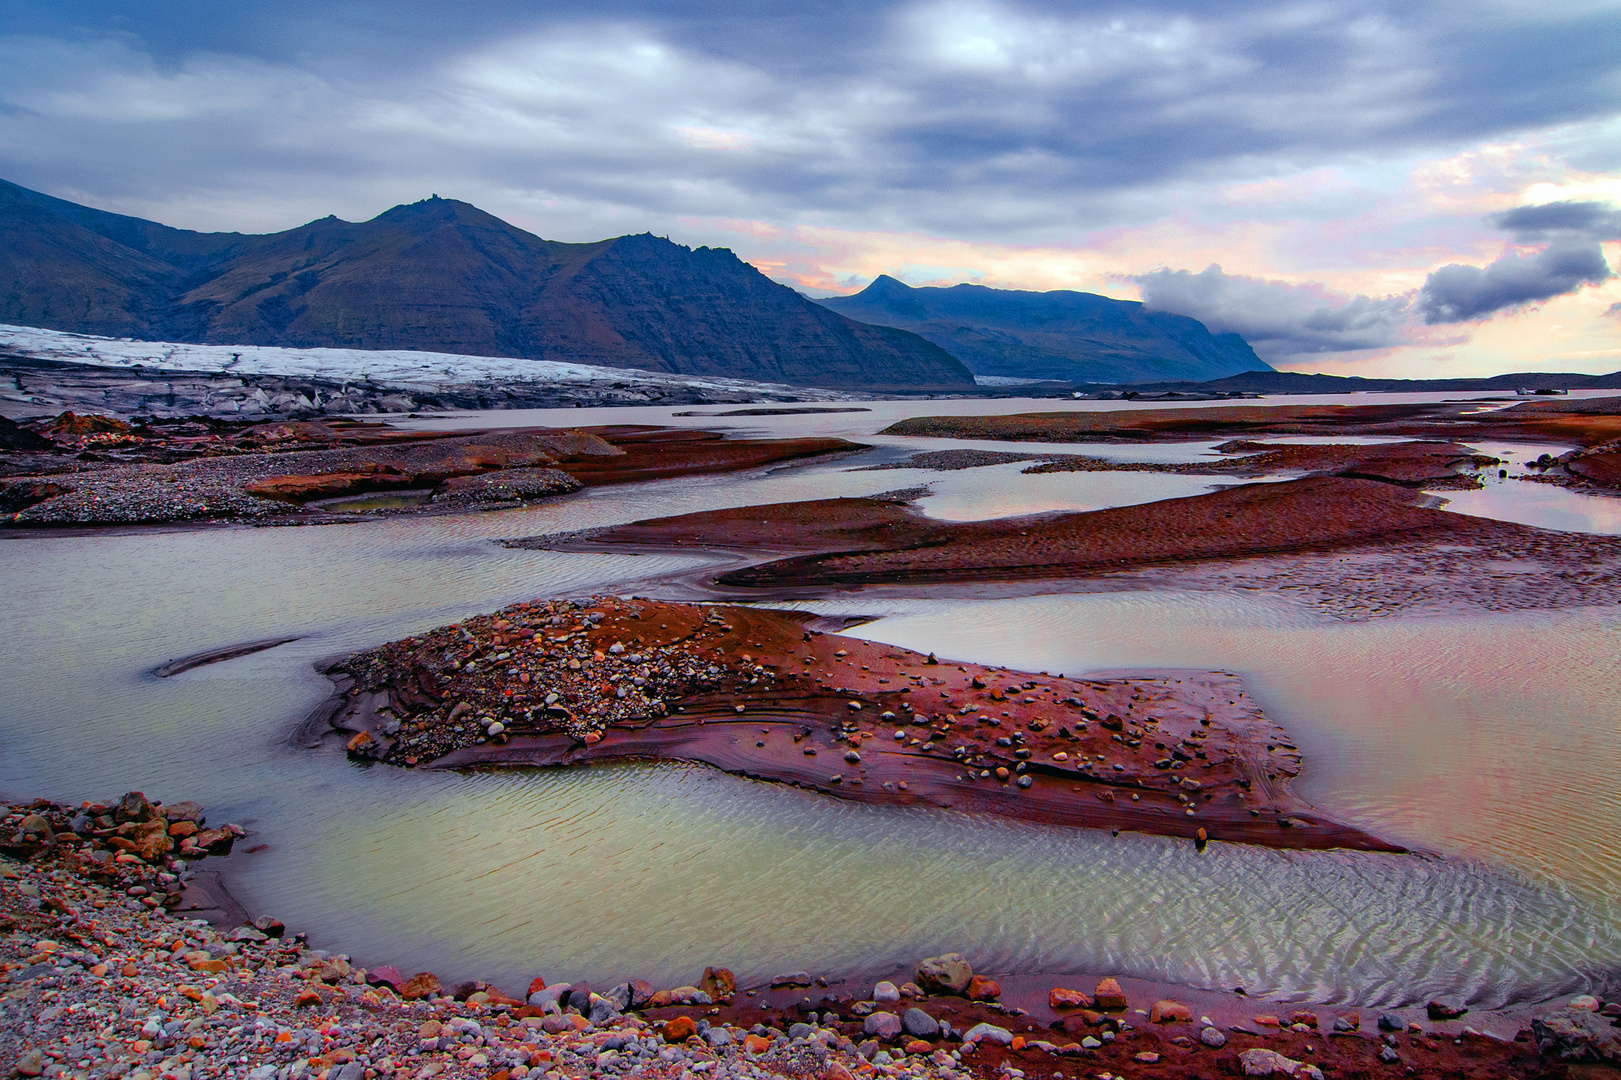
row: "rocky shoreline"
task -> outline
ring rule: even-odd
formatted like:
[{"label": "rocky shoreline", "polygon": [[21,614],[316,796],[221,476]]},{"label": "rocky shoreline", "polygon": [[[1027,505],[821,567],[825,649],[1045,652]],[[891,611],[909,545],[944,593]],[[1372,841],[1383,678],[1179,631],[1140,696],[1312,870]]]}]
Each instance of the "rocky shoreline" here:
[{"label": "rocky shoreline", "polygon": [[338,690],[301,730],[298,741],[315,744],[329,726],[345,733],[349,755],[410,768],[577,765],[627,759],[691,761],[852,801],[975,812],[1058,825],[1140,831],[1160,835],[1284,847],[1400,851],[1400,847],[1323,815],[1288,786],[1301,769],[1301,755],[1287,734],[1260,712],[1235,676],[1210,671],[1082,680],[951,662],[893,647],[816,632],[797,613],[604,596],[584,602],[527,602],[359,654],[327,668]]},{"label": "rocky shoreline", "polygon": [[[725,968],[709,967],[689,986],[656,989],[641,979],[601,988],[537,976],[517,994],[475,979],[446,987],[431,971],[409,974],[315,947],[273,918],[215,910],[197,919],[170,887],[195,873],[161,844],[203,821],[201,809],[184,803],[158,807],[133,792],[114,803],[68,807],[41,802],[0,806],[0,1070],[11,1077],[141,1080],[542,1080],[608,1076],[674,1080],[940,1078],[1275,1076],[1319,1080],[1328,1077],[1570,1077],[1569,1066],[1621,1058],[1620,1006],[1581,996],[1512,1015],[1471,1016],[1462,1002],[1434,999],[1419,1011],[1273,1005],[1234,993],[1178,992],[1128,979],[981,974],[959,953],[929,958],[892,978],[847,983],[793,971],[745,988]],[[209,852],[182,853],[188,865]]]},{"label": "rocky shoreline", "polygon": [[133,424],[104,416],[67,414],[33,426],[10,425],[0,455],[0,525],[14,528],[123,526],[174,523],[324,524],[362,520],[380,515],[450,513],[510,508],[595,486],[742,470],[859,449],[839,439],[728,440],[713,432],[625,426],[581,430],[536,428],[438,433],[403,431],[384,424],[345,420],[236,424],[203,418]]}]

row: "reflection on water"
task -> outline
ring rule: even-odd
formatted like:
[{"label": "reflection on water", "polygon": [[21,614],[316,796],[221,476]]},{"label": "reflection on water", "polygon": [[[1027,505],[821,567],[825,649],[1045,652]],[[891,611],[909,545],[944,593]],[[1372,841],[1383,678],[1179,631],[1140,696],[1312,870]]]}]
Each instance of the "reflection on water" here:
[{"label": "reflection on water", "polygon": [[919,475],[918,482],[930,484],[932,495],[918,500],[917,507],[929,517],[949,521],[971,521],[1065,511],[1087,511],[1197,495],[1235,484],[1279,480],[1285,477],[1249,478],[1244,479],[1148,472],[1063,472],[1023,475],[1029,463],[1020,462],[941,473],[914,474],[911,470],[897,471],[897,475]]},{"label": "reflection on water", "polygon": [[1591,495],[1552,485],[1515,479],[1499,480],[1494,477],[1484,480],[1485,486],[1479,490],[1437,492],[1447,501],[1443,509],[1467,515],[1530,525],[1550,530],[1614,535],[1621,534],[1621,497]]},{"label": "reflection on water", "polygon": [[351,513],[378,510],[408,509],[426,504],[432,499],[431,491],[391,492],[321,502],[313,505],[322,510],[333,513]]},{"label": "reflection on water", "polygon": [[1385,619],[1351,623],[1321,620],[1285,602],[1211,593],[1132,593],[1060,596],[969,602],[941,600],[825,601],[804,607],[895,613],[850,631],[851,635],[1027,670],[1076,672],[1143,667],[1178,667],[1237,671],[1266,710],[1296,734],[1309,766],[1298,790],[1315,803],[1371,831],[1419,846],[1506,865],[1598,895],[1621,879],[1621,747],[1615,737],[1615,717],[1621,714],[1621,615],[1607,609],[1448,618]]},{"label": "reflection on water", "polygon": [[[719,430],[755,437],[832,436],[862,439],[910,416],[974,416],[1028,413],[1126,411],[1247,407],[1370,406],[1467,400],[1454,393],[1427,392],[1419,393],[1369,393],[1269,396],[1256,399],[1201,401],[1083,401],[1043,398],[978,398],[927,400],[885,400],[833,403],[837,406],[864,405],[870,412],[827,412],[779,416],[724,416],[737,406],[694,409],[690,406],[636,406],[584,410],[566,409],[512,410],[391,418],[403,426],[427,430],[446,430],[537,425],[568,427],[616,424],[646,424]],[[1615,390],[1586,391],[1572,391],[1569,400],[1617,395]],[[1518,403],[1512,398],[1485,407],[1499,408]]]},{"label": "reflection on water", "polygon": [[[1502,460],[1502,465],[1479,470],[1482,489],[1438,492],[1446,500],[1443,509],[1463,514],[1525,524],[1551,530],[1616,535],[1621,534],[1621,497],[1592,494],[1520,478],[1539,474],[1524,466],[1544,453],[1556,458],[1571,449],[1569,445],[1487,442],[1471,442],[1473,448]],[[1499,476],[1500,468],[1510,473],[1507,479]]]},{"label": "reflection on water", "polygon": [[[1361,825],[1468,859],[1276,852],[1217,844],[1201,858],[1184,842],[861,807],[695,768],[638,765],[565,772],[436,775],[349,764],[336,749],[310,754],[286,747],[285,732],[327,689],[310,664],[522,597],[583,594],[695,565],[692,559],[507,551],[488,540],[754,502],[872,493],[916,481],[912,472],[849,472],[847,461],[812,468],[601,489],[524,510],[335,526],[15,539],[1,541],[0,784],[9,795],[101,799],[130,788],[205,803],[214,820],[240,820],[268,850],[231,858],[233,881],[249,902],[362,959],[523,986],[532,974],[690,981],[705,963],[726,963],[751,980],[788,967],[847,972],[962,948],[985,968],[1102,969],[1372,1004],[1456,991],[1483,1003],[1567,989],[1621,964],[1620,917],[1602,890],[1621,873],[1617,752],[1612,733],[1621,642],[1613,617],[1592,614],[1325,625],[1286,604],[1210,596],[1050,597],[977,603],[882,601],[902,613],[859,632],[942,654],[1046,670],[1157,665],[1215,666],[1243,672],[1258,699],[1294,731],[1313,766],[1302,793]],[[1032,493],[995,469],[933,475],[941,495],[1026,508]],[[302,640],[160,681],[149,672],[162,661],[224,644],[294,634]],[[1116,474],[1078,474],[1062,499],[1103,498]],[[828,610],[869,610],[859,599]]]}]

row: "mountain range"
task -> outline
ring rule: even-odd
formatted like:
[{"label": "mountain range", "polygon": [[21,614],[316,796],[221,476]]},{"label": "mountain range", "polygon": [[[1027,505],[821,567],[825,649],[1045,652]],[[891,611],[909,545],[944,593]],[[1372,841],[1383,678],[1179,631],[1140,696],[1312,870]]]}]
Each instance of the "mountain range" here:
[{"label": "mountain range", "polygon": [[1113,299],[1095,294],[1062,290],[1046,292],[1000,290],[972,284],[915,288],[882,274],[869,287],[854,295],[821,299],[821,303],[853,319],[912,331],[947,350],[977,375],[1045,379],[1069,383],[1133,383],[1166,380],[1204,381],[1250,371],[1273,371],[1237,333],[1214,334],[1193,318],[1145,308],[1140,302]]},{"label": "mountain range", "polygon": [[768,278],[724,248],[689,248],[645,233],[578,245],[544,240],[463,202],[435,198],[397,207],[360,224],[329,217],[275,234],[199,233],[85,207],[0,181],[0,323],[157,341],[426,351],[535,359],[812,386],[962,392],[975,386],[970,371],[946,350],[906,330],[857,322]]}]

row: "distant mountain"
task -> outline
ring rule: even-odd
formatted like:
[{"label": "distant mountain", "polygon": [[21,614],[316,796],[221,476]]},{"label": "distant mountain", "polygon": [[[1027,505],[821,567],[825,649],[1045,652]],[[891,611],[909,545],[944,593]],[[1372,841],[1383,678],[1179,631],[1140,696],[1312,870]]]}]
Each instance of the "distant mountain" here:
[{"label": "distant mountain", "polygon": [[973,387],[971,373],[947,351],[904,330],[852,321],[767,278],[725,248],[688,248],[644,233],[580,245],[543,240],[464,203],[436,198],[397,207],[367,222],[351,223],[330,217],[276,234],[197,233],[95,210],[0,181],[0,323],[142,339],[202,343],[410,350],[526,358],[824,387],[961,391]]},{"label": "distant mountain", "polygon": [[1000,290],[966,283],[947,288],[914,288],[883,274],[860,293],[818,301],[852,319],[914,331],[962,360],[977,375],[1047,379],[1067,382],[1128,383],[1174,380],[1201,381],[1249,371],[1272,371],[1238,334],[1212,334],[1202,323],[1187,317],[1145,309],[1142,303],[1071,291],[1039,292]]},{"label": "distant mountain", "polygon": [[1377,378],[1269,371],[1247,373],[1199,383],[1171,382],[1135,388],[1142,390],[1194,390],[1213,393],[1230,392],[1273,394],[1323,394],[1383,392],[1480,392],[1569,389],[1621,389],[1621,372],[1597,375],[1565,372],[1526,372],[1480,377],[1435,379]]}]

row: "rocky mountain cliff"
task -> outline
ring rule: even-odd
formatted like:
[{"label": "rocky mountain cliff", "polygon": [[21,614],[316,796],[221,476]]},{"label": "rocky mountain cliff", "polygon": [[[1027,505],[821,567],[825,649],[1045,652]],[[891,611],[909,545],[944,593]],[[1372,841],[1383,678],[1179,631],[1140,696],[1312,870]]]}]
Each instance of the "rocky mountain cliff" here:
[{"label": "rocky mountain cliff", "polygon": [[1169,380],[1203,381],[1249,371],[1273,371],[1238,334],[1212,334],[1202,323],[1187,317],[1147,309],[1140,303],[1073,291],[1038,292],[1001,290],[975,285],[914,288],[883,274],[861,293],[818,301],[850,318],[913,331],[949,351],[978,375],[1117,384]]},{"label": "rocky mountain cliff", "polygon": [[827,387],[958,391],[973,386],[970,372],[947,351],[905,330],[855,322],[767,278],[727,249],[689,248],[646,234],[577,245],[543,240],[464,203],[436,198],[394,208],[367,222],[353,223],[330,217],[276,234],[197,233],[84,207],[0,181],[0,322],[75,332],[196,343],[414,350],[537,359]]}]

